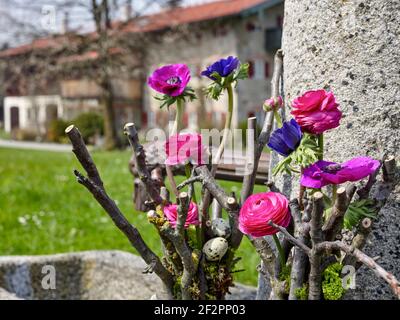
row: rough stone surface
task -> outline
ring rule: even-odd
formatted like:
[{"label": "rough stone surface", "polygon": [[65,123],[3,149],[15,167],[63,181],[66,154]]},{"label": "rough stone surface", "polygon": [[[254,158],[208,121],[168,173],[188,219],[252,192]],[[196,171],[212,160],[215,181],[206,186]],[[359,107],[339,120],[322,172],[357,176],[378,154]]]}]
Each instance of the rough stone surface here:
[{"label": "rough stone surface", "polygon": [[[0,257],[0,299],[6,299],[17,298],[38,300],[59,299],[84,300],[101,299],[126,300],[141,299],[149,299],[155,295],[158,300],[166,297],[161,282],[155,274],[142,274],[146,266],[140,257],[121,251],[87,251],[85,252],[39,256],[10,256]],[[231,290],[233,295],[227,296],[229,300],[240,299],[251,299],[255,297],[255,289],[238,284]],[[56,277],[56,290],[45,290],[41,284],[48,272],[44,272],[43,266],[54,266]]]},{"label": "rough stone surface", "polygon": [[20,300],[20,298],[19,298],[14,294],[7,291],[1,288],[0,289],[0,300]]},{"label": "rough stone surface", "polygon": [[[284,90],[286,101],[290,101],[298,95],[308,89],[323,88],[333,91],[341,106],[343,114],[340,128],[333,130],[326,135],[326,150],[328,159],[342,161],[358,155],[367,155],[378,158],[385,152],[396,156],[398,162],[400,143],[400,61],[400,2],[396,0],[356,0],[342,1],[320,0],[285,0],[284,45]],[[366,247],[366,252],[372,256],[381,256],[379,263],[400,278],[400,236],[399,232],[400,220],[400,185],[397,188],[380,214],[379,222],[375,223],[371,239],[373,244]],[[363,267],[357,275],[357,288],[346,297],[360,299],[392,299],[393,295],[387,285]]]}]

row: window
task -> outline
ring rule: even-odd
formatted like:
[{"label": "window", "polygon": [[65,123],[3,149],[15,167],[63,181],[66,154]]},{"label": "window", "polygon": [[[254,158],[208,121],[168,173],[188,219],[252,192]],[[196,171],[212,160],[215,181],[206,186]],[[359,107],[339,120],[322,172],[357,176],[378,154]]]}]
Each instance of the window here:
[{"label": "window", "polygon": [[264,80],[264,79],[269,77],[270,70],[269,69],[269,63],[262,59],[257,59],[254,61],[249,61],[249,78],[252,78],[258,80]]},{"label": "window", "polygon": [[246,30],[249,32],[251,32],[255,30],[256,29],[255,25],[251,22],[248,22],[246,25]]},{"label": "window", "polygon": [[265,70],[265,64],[264,60],[258,59],[255,61],[254,74],[254,78],[258,80],[263,80],[265,77],[265,73],[264,68]]},{"label": "window", "polygon": [[265,76],[265,78],[269,78],[270,74],[270,70],[269,63],[267,62],[265,62],[264,70]]},{"label": "window", "polygon": [[283,28],[283,18],[280,14],[278,17],[277,15],[277,27],[279,28]]},{"label": "window", "polygon": [[141,127],[146,127],[148,122],[148,114],[146,112],[142,112],[141,115]]},{"label": "window", "polygon": [[248,69],[249,78],[253,78],[254,74],[254,62],[252,61],[248,61],[249,65],[249,71]]}]

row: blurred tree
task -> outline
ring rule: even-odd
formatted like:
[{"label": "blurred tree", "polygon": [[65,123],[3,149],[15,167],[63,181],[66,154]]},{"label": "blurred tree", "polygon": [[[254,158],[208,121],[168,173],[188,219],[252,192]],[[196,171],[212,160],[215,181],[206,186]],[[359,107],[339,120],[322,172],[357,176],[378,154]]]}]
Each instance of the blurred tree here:
[{"label": "blurred tree", "polygon": [[[56,87],[57,79],[67,79],[86,78],[97,83],[101,90],[99,101],[103,111],[105,142],[105,149],[113,149],[121,145],[118,134],[115,110],[115,98],[113,82],[114,77],[122,78],[143,77],[141,61],[145,50],[146,44],[150,39],[148,34],[137,32],[130,32],[128,27],[133,24],[146,12],[166,6],[167,0],[159,1],[142,0],[137,2],[134,8],[132,0],[56,0],[49,5],[40,0],[30,5],[17,0],[12,0],[6,4],[9,10],[0,10],[0,21],[4,17],[21,32],[36,38],[24,53],[2,59],[0,54],[0,84],[0,93],[5,95],[18,94],[32,96],[51,92],[58,93]],[[25,10],[33,16],[35,12],[42,14],[41,27],[33,24],[30,33],[26,30],[30,28],[30,19],[26,19],[26,14],[12,15],[13,10]],[[60,26],[54,26],[57,22],[55,14],[65,13]],[[123,19],[116,20],[121,11],[124,11]],[[86,53],[89,58],[81,59]],[[55,30],[62,30],[62,32],[55,33]],[[161,36],[169,36],[166,32]]]}]

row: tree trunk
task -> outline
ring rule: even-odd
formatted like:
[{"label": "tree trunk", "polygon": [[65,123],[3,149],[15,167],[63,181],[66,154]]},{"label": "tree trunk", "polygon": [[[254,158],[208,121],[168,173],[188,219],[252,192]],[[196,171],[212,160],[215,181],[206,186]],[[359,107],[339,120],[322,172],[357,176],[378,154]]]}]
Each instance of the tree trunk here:
[{"label": "tree trunk", "polygon": [[116,148],[120,146],[120,142],[118,136],[116,127],[115,114],[113,106],[113,94],[111,84],[108,79],[101,84],[102,90],[101,104],[104,118],[104,133],[105,139],[104,148],[107,150],[111,150]]},{"label": "tree trunk", "polygon": [[[284,88],[287,105],[298,95],[307,90],[323,88],[333,91],[341,107],[343,114],[340,127],[329,131],[326,135],[326,142],[325,152],[329,161],[343,161],[356,156],[366,155],[380,159],[384,153],[398,157],[400,146],[400,111],[398,99],[399,85],[398,61],[400,60],[400,41],[397,36],[400,32],[400,3],[396,0],[353,0],[349,1],[313,0],[286,0],[283,42],[284,58]],[[373,227],[373,245],[366,246],[366,253],[373,257],[380,256],[379,263],[395,275],[400,274],[400,265],[397,260],[400,253],[400,244],[398,240],[400,217],[396,200],[400,195],[400,188],[396,187]],[[356,290],[349,290],[346,297],[352,299],[391,299],[393,295],[383,281],[365,269],[356,275]]]}]

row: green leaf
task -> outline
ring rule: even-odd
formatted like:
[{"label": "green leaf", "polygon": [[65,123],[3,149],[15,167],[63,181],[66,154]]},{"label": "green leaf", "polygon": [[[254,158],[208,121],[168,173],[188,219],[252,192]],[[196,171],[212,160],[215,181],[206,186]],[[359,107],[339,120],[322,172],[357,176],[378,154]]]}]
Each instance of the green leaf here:
[{"label": "green leaf", "polygon": [[216,80],[213,80],[219,84],[221,84],[223,79],[218,72],[214,71],[210,76]]},{"label": "green leaf", "polygon": [[249,76],[249,63],[243,63],[245,64],[241,64],[239,68],[233,78],[233,81],[242,80],[247,79]]},{"label": "green leaf", "polygon": [[350,204],[345,214],[344,219],[344,228],[350,230],[358,225],[361,220],[365,218],[376,219],[376,211],[374,207],[374,202],[368,198],[364,200],[356,201]]},{"label": "green leaf", "polygon": [[274,175],[279,174],[285,172],[289,174],[293,172],[297,172],[299,171],[293,168],[292,163],[304,168],[316,162],[321,152],[318,146],[317,140],[316,136],[305,133],[297,149],[293,151],[290,155],[279,162],[274,169],[273,172]]},{"label": "green leaf", "polygon": [[206,90],[206,92],[207,96],[208,96],[214,100],[218,101],[221,95],[224,88],[223,86],[222,86],[218,83],[215,82],[208,86],[208,87]]},{"label": "green leaf", "polygon": [[191,87],[187,86],[184,91],[181,95],[176,97],[170,96],[165,94],[161,96],[155,96],[154,98],[157,100],[161,102],[160,109],[161,109],[166,106],[168,108],[172,105],[176,103],[178,99],[182,99],[184,101],[188,100],[191,101],[195,100],[197,98],[194,91]]},{"label": "green leaf", "polygon": [[287,157],[283,159],[274,167],[272,172],[274,176],[275,175],[285,173],[291,175],[292,171],[290,167],[290,165],[292,161],[291,157]]}]

